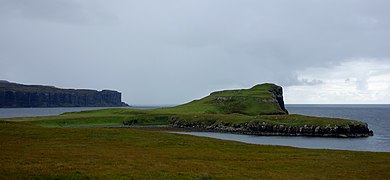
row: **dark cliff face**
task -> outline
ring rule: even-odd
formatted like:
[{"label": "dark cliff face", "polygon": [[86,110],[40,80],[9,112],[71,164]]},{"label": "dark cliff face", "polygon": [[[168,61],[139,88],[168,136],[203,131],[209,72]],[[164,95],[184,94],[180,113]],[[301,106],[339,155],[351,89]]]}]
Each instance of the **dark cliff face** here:
[{"label": "dark cliff face", "polygon": [[288,112],[286,108],[285,107],[284,101],[283,98],[283,91],[282,87],[278,86],[276,86],[270,90],[273,95],[277,101],[278,104],[281,109],[288,114]]},{"label": "dark cliff face", "polygon": [[121,93],[116,91],[106,90],[101,91],[91,90],[64,89],[60,89],[55,87],[48,86],[30,85],[26,85],[11,83],[4,81],[0,81],[0,107],[110,107],[127,106],[127,104],[121,101]]}]

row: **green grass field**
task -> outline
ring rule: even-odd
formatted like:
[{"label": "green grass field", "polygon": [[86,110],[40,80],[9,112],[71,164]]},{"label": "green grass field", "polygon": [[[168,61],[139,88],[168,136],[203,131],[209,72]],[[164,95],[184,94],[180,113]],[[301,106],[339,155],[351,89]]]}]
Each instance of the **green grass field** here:
[{"label": "green grass field", "polygon": [[390,175],[390,153],[359,152],[331,150],[312,150],[278,146],[252,145],[236,142],[162,132],[130,129],[75,128],[47,128],[31,125],[24,122],[11,122],[0,121],[0,179],[76,179],[80,178],[119,179],[213,179],[388,179]]}]

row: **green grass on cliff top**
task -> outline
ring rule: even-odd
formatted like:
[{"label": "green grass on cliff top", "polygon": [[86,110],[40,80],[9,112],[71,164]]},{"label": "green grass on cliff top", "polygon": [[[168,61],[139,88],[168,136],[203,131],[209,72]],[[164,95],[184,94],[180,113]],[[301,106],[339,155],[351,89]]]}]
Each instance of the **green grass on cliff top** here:
[{"label": "green grass on cliff top", "polygon": [[[204,98],[190,102],[185,104],[170,108],[163,109],[162,112],[194,114],[226,114],[237,113],[249,115],[272,114],[283,114],[284,112],[277,103],[273,102],[258,102],[264,100],[271,100],[275,98],[271,92],[280,87],[274,84],[265,83],[267,84],[263,84],[257,85],[249,89],[231,90],[227,90],[215,92]],[[219,99],[226,99],[224,100],[217,100]]]},{"label": "green grass on cliff top", "polygon": [[210,94],[212,96],[221,96],[230,97],[228,96],[253,97],[267,99],[271,99],[272,97],[272,93],[271,95],[270,90],[280,87],[276,85],[269,83],[264,83],[266,84],[261,84],[254,86],[253,87],[249,89],[229,90],[217,91]]},{"label": "green grass on cliff top", "polygon": [[162,132],[130,129],[76,128],[45,128],[19,123],[0,122],[0,179],[388,179],[390,175],[390,158],[389,153],[359,152],[351,151],[302,149],[289,147],[264,145],[254,145],[208,138]]}]

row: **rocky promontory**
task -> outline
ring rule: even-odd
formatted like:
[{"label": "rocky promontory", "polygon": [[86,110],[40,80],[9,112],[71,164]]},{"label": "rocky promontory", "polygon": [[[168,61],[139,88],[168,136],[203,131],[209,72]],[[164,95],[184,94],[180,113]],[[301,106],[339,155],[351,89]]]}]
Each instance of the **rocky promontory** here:
[{"label": "rocky promontory", "polygon": [[201,99],[193,101],[189,103],[169,109],[170,112],[178,112],[169,119],[169,125],[174,128],[180,128],[197,131],[209,131],[259,135],[298,136],[312,136],[335,137],[363,137],[372,136],[373,132],[369,129],[367,124],[359,121],[344,119],[307,116],[294,114],[289,114],[284,104],[282,87],[274,84],[267,83],[265,84],[260,84],[248,89],[229,90],[213,92],[208,96]]},{"label": "rocky promontory", "polygon": [[227,133],[244,134],[251,135],[274,136],[306,136],[329,137],[364,137],[373,136],[373,131],[369,130],[367,123],[358,124],[336,125],[328,125],[324,126],[316,125],[307,125],[297,126],[281,124],[273,124],[262,121],[253,121],[242,123],[227,123],[223,121],[209,121],[206,123],[193,122],[184,120],[177,117],[172,117],[170,121],[170,126],[175,128],[179,128],[186,129],[194,131],[203,131],[220,132]]},{"label": "rocky promontory", "polygon": [[26,85],[14,83],[6,81],[0,81],[0,108],[30,107],[113,107],[128,106],[127,104],[121,101],[121,93],[116,91],[108,90],[96,91],[98,90],[80,89],[62,89],[51,86],[33,85]]}]

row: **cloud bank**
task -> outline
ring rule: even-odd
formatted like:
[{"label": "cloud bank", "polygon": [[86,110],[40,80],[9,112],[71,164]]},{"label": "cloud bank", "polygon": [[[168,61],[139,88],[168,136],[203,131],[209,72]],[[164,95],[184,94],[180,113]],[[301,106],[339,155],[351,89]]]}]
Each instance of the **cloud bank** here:
[{"label": "cloud bank", "polygon": [[[308,0],[287,1],[227,0],[193,0],[185,1],[175,0],[159,1],[147,0],[143,1],[61,0],[0,0],[0,78],[28,84],[47,84],[75,88],[115,89],[123,92],[124,100],[131,104],[178,104],[202,97],[215,90],[235,88],[246,88],[258,83],[273,82],[286,87],[286,103],[390,103],[388,96],[383,92],[390,91],[385,75],[389,73],[390,55],[388,48],[390,44],[389,1],[381,0],[312,1]],[[355,87],[348,91],[351,95],[341,95],[336,92]],[[382,88],[376,90],[373,86]]]},{"label": "cloud bank", "polygon": [[315,67],[307,69],[298,73],[298,78],[307,79],[315,79],[316,82],[320,78],[321,83],[308,86],[289,86],[286,90],[286,101],[293,103],[322,103],[326,104],[330,103],[347,104],[357,104],[380,103],[390,103],[390,64],[384,63],[389,60],[379,59],[359,58],[357,59],[350,59],[337,65],[329,67]]}]

